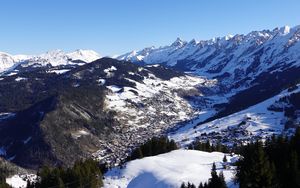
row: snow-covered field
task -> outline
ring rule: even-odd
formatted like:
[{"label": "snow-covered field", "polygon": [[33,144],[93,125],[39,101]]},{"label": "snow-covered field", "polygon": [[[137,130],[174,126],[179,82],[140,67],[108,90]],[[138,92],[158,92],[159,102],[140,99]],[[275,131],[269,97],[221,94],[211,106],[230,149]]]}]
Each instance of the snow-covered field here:
[{"label": "snow-covered field", "polygon": [[224,169],[222,160],[225,154],[218,152],[214,152],[210,153],[206,152],[191,150],[176,150],[168,153],[136,160],[127,163],[125,167],[121,169],[119,168],[115,168],[109,171],[105,174],[104,185],[105,188],[141,188],[139,187],[148,188],[173,188],[180,187],[182,182],[190,182],[197,185],[201,182],[207,182],[211,175],[210,174],[213,162],[215,162],[218,172],[223,171],[227,185],[230,187],[238,187],[233,182],[234,173],[235,171],[233,166],[229,165],[238,159],[238,156],[231,157],[230,155],[226,154],[228,160],[229,168]]},{"label": "snow-covered field", "polygon": [[12,187],[13,188],[26,188],[27,186],[27,181],[29,180],[31,182],[35,181],[35,180],[37,176],[35,174],[31,174],[21,175],[15,174],[17,175],[14,175],[8,178],[6,178],[6,183]]}]

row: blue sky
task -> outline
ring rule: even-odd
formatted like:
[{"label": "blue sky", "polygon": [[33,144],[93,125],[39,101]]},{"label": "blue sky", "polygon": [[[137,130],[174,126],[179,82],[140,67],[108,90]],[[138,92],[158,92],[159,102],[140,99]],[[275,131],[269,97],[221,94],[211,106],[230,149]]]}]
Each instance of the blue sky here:
[{"label": "blue sky", "polygon": [[198,40],[207,39],[218,36],[224,36],[228,34],[247,33],[253,30],[272,29],[279,26],[289,25],[291,26],[300,25],[300,0],[294,0],[0,0],[0,51],[16,54],[36,54],[55,49],[70,51],[77,49],[93,49],[103,55],[121,54],[135,49],[139,49],[150,46],[159,46],[169,44],[179,37],[189,41],[194,38]]}]

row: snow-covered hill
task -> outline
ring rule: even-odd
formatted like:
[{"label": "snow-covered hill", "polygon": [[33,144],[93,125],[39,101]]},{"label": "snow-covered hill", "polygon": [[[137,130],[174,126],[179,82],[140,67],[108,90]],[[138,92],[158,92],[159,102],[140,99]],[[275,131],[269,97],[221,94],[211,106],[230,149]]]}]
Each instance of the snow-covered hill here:
[{"label": "snow-covered hill", "polygon": [[[285,116],[284,111],[277,110],[279,107],[284,109],[290,106],[290,104],[285,104],[281,102],[284,97],[300,92],[299,84],[297,88],[292,91],[285,90],[281,93],[271,98],[237,113],[206,123],[197,125],[198,121],[191,121],[181,128],[170,134],[170,138],[174,139],[177,142],[184,146],[196,140],[204,141],[208,140],[215,141],[220,141],[226,144],[232,145],[234,143],[243,143],[256,140],[257,139],[263,139],[274,134],[288,133],[287,134],[294,132],[285,127],[286,123],[290,118]],[[300,124],[300,120],[296,120],[295,125]]]},{"label": "snow-covered hill", "polygon": [[218,152],[214,152],[210,153],[206,152],[190,150],[176,150],[168,153],[136,160],[127,163],[124,168],[121,169],[117,167],[110,170],[105,174],[104,185],[105,188],[141,188],[139,187],[147,188],[175,188],[180,187],[181,183],[191,182],[197,185],[201,182],[206,183],[211,176],[210,174],[213,162],[215,162],[218,172],[222,170],[224,174],[227,185],[231,188],[236,187],[233,182],[234,172],[234,167],[230,165],[238,159],[237,155],[232,157],[227,154],[228,163],[230,168],[224,169],[222,160],[225,154]]},{"label": "snow-covered hill", "polygon": [[[0,73],[6,71],[10,70],[11,71],[19,65],[23,67],[36,66],[43,66],[50,65],[54,67],[62,65],[76,64],[81,63],[89,63],[102,57],[99,54],[92,50],[77,50],[73,52],[67,53],[66,53],[61,50],[52,50],[54,51],[49,51],[43,54],[37,55],[11,55],[6,53],[0,52]],[[81,62],[76,62],[76,61],[80,61]]]}]

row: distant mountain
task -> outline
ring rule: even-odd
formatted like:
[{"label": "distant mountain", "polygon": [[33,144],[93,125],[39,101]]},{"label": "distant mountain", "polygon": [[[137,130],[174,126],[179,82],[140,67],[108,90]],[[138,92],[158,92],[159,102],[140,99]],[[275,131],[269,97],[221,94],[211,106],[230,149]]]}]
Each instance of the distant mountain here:
[{"label": "distant mountain", "polygon": [[292,28],[287,26],[280,28],[276,28],[273,30],[253,31],[246,35],[238,34],[233,36],[231,35],[224,37],[207,40],[197,41],[194,39],[189,42],[184,41],[179,38],[171,45],[157,48],[153,47],[143,49],[139,51],[135,51],[116,57],[121,60],[126,60],[141,64],[161,64],[167,66],[173,67],[179,70],[190,72],[197,75],[204,76],[211,79],[214,78],[228,87],[234,88],[241,87],[241,82],[244,82],[243,86],[249,85],[251,81],[264,72],[271,72],[284,71],[291,68],[298,68],[300,65],[300,25]]},{"label": "distant mountain", "polygon": [[53,50],[55,51],[50,51],[43,54],[37,55],[11,55],[6,53],[0,52],[0,73],[6,71],[12,70],[18,66],[26,67],[33,66],[44,66],[49,65],[54,67],[56,66],[74,64],[79,61],[82,63],[89,63],[102,57],[99,54],[94,51],[90,50],[77,50],[73,52],[67,53],[64,52],[60,50]]},{"label": "distant mountain", "polygon": [[9,54],[1,52],[0,53],[0,72],[2,72],[14,66],[15,62],[16,64],[17,62],[13,56]]}]

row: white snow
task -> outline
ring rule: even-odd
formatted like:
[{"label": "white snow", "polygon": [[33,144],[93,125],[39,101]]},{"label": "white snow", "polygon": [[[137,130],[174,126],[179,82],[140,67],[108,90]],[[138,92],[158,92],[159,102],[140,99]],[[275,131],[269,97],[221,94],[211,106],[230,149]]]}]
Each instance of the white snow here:
[{"label": "white snow", "polygon": [[6,179],[6,183],[14,188],[26,188],[27,184],[28,183],[24,180],[18,175],[15,175],[11,177]]},{"label": "white snow", "polygon": [[0,121],[5,119],[10,118],[15,116],[15,113],[0,113]]},{"label": "white snow", "polygon": [[106,73],[106,77],[108,77],[109,78],[113,76],[115,74],[113,72],[117,70],[117,68],[113,66],[110,66],[112,67],[102,70]]},{"label": "white snow", "polygon": [[54,73],[59,74],[63,74],[71,70],[67,69],[61,69],[59,70],[51,70],[47,72],[50,73]]},{"label": "white snow", "polygon": [[101,56],[96,52],[92,50],[84,50],[78,49],[80,50],[77,50],[73,52],[66,54],[70,59],[75,60],[79,60],[89,63],[101,58]]},{"label": "white snow", "polygon": [[91,135],[89,134],[91,133],[86,130],[78,130],[78,131],[71,133],[72,137],[75,139],[77,139],[83,136]]},{"label": "white snow", "polygon": [[7,76],[13,76],[18,74],[16,72],[12,72],[6,75]]},{"label": "white snow", "polygon": [[[115,168],[109,171],[105,174],[104,187],[109,188],[137,188],[141,187],[146,188],[168,188],[172,187],[176,188],[180,186],[182,182],[190,182],[197,185],[201,182],[206,182],[211,176],[210,174],[213,162],[215,162],[218,172],[223,171],[228,187],[236,187],[233,185],[234,167],[230,167],[229,169],[223,169],[222,162],[224,155],[223,153],[215,152],[210,153],[206,152],[191,150],[176,150],[168,153],[136,160],[127,163],[124,169]],[[231,157],[227,154],[227,159],[232,162],[237,160],[237,156]]]},{"label": "white snow", "polygon": [[17,174],[15,175],[14,175],[8,178],[6,178],[6,183],[12,187],[13,188],[26,188],[27,186],[27,180],[31,181],[29,182],[34,182],[37,176],[34,174],[25,174],[21,175]]},{"label": "white snow", "polygon": [[15,63],[15,61],[12,55],[2,52],[0,52],[0,72],[2,72],[13,66]]},{"label": "white snow", "polygon": [[100,78],[96,81],[100,84],[98,85],[103,85],[107,82],[105,81],[107,80]]},{"label": "white snow", "polygon": [[120,91],[122,88],[118,86],[114,85],[110,85],[112,86],[106,86],[107,88],[111,90],[111,91],[115,93]]},{"label": "white snow", "polygon": [[[53,50],[39,55],[12,55],[2,52],[0,52],[0,73],[7,71],[12,70],[18,65],[25,67],[32,65],[42,66],[49,65],[49,64],[55,67],[56,66],[62,65],[75,64],[71,61],[80,60],[84,62],[89,63],[98,59],[102,57],[99,54],[92,50],[77,50],[73,52],[67,53],[66,53],[61,50]],[[77,65],[82,65],[85,63],[80,63]]]},{"label": "white snow", "polygon": [[18,82],[23,80],[27,80],[27,78],[22,77],[18,77],[14,80]]}]

